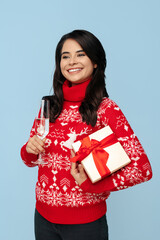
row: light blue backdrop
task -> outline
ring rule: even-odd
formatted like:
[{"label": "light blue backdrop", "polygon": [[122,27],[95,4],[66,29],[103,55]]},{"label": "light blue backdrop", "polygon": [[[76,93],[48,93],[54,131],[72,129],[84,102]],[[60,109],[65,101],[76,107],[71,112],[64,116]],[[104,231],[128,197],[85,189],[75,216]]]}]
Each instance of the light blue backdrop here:
[{"label": "light blue backdrop", "polygon": [[151,181],[123,191],[112,193],[108,201],[108,210],[107,215],[109,227],[110,240],[143,240],[158,239],[160,222],[160,186],[159,121],[160,116],[159,107],[160,72],[160,0],[151,0],[116,0],[112,1],[106,0],[92,1],[54,0],[23,0],[0,0],[0,49],[1,113],[0,164],[1,168],[0,175],[0,239],[7,240],[34,240],[33,220],[35,203],[34,189],[37,177],[37,168],[27,168],[22,162],[19,154],[21,146],[27,141],[33,120],[38,110],[41,97],[50,93],[54,68],[54,53],[56,45],[62,35],[74,29],[85,29],[94,33],[101,41],[106,51],[108,62],[106,73],[107,88],[111,98],[118,103],[138,136],[148,155],[152,165],[154,177]]}]

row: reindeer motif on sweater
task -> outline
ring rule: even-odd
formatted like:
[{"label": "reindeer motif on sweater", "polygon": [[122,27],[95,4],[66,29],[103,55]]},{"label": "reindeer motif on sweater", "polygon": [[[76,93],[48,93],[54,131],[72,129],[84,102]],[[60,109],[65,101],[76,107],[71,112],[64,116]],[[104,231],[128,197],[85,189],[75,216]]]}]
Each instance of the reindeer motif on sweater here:
[{"label": "reindeer motif on sweater", "polygon": [[67,149],[70,149],[71,151],[73,142],[75,142],[77,138],[77,136],[80,136],[85,134],[88,135],[89,131],[88,127],[87,127],[85,128],[78,133],[74,130],[72,129],[74,128],[69,128],[70,133],[67,134],[68,138],[69,137],[66,141],[62,141],[60,144],[62,149],[66,152],[67,152]]}]

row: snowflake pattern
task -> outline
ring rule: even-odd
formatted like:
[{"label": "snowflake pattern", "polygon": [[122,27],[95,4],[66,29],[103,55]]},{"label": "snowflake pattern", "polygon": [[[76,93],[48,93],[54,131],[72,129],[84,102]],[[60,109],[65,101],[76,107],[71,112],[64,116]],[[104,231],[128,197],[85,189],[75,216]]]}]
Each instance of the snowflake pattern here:
[{"label": "snowflake pattern", "polygon": [[69,157],[67,156],[62,156],[62,154],[59,155],[58,153],[53,153],[55,152],[50,153],[50,152],[44,155],[42,155],[42,159],[43,158],[46,163],[47,161],[47,165],[42,165],[42,167],[46,167],[58,170],[63,170],[67,171],[70,170],[70,164]]},{"label": "snowflake pattern", "polygon": [[109,197],[110,194],[108,193],[95,194],[87,193],[83,193],[81,188],[79,192],[75,187],[70,193],[62,193],[61,191],[50,188],[46,191],[45,192],[44,188],[40,187],[40,184],[37,184],[36,188],[36,192],[37,200],[47,204],[47,205],[56,206],[56,207],[60,206],[73,207],[77,207],[86,205],[95,204],[105,200]]},{"label": "snowflake pattern", "polygon": [[[118,178],[113,178],[113,183],[117,190],[120,190],[128,188],[129,186],[133,186],[137,184],[139,184],[143,182],[148,180],[147,175],[145,179],[144,177],[145,176],[143,176],[141,171],[139,171],[139,169],[135,167],[131,167],[127,166],[127,167],[121,169],[121,170],[123,174],[123,176],[118,174],[117,177]],[[128,183],[127,184],[127,185],[124,184]]]},{"label": "snowflake pattern", "polygon": [[142,177],[142,172],[140,172],[137,168],[125,167],[127,168],[123,168],[122,171],[127,181],[129,181],[132,185],[133,183],[136,184],[142,182],[143,176]]},{"label": "snowflake pattern", "polygon": [[124,149],[128,155],[131,159],[136,160],[140,159],[140,155],[145,154],[144,150],[142,146],[139,142],[135,135],[133,135],[135,134],[131,135],[129,139],[125,142],[124,141],[122,145]]},{"label": "snowflake pattern", "polygon": [[60,115],[58,119],[60,122],[63,122],[63,124],[71,122],[75,122],[80,123],[82,122],[81,114],[80,116],[78,109],[68,109],[70,110],[64,109],[62,113]]}]

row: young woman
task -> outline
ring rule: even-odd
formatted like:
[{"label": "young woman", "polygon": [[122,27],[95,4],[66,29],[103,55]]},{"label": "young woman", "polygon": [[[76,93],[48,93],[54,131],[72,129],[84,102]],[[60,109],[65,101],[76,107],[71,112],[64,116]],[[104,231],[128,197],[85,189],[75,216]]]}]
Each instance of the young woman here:
[{"label": "young woman", "polygon": [[[21,148],[21,156],[25,164],[30,167],[36,166],[33,162],[37,160],[39,153],[43,152],[42,157],[48,163],[39,165],[38,180],[36,186],[35,234],[37,240],[48,240],[52,239],[65,240],[108,239],[108,230],[106,218],[106,200],[112,191],[117,191],[148,180],[152,177],[152,172],[150,164],[146,155],[139,141],[119,107],[109,98],[105,86],[105,75],[106,59],[104,50],[100,42],[92,33],[82,30],[76,30],[63,36],[57,45],[56,54],[56,66],[53,81],[54,96],[44,97],[50,100],[50,129],[49,133],[44,141],[40,140],[35,134],[34,123],[31,131],[29,141]],[[92,185],[81,164],[70,163],[72,143],[83,138],[108,125],[109,125],[126,151],[131,160],[130,164],[113,174]]]}]

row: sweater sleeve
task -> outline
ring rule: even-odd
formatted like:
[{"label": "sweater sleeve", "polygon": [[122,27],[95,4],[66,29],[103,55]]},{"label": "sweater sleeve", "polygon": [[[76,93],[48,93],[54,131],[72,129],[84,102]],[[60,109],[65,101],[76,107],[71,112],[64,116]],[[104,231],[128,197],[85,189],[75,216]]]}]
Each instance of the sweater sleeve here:
[{"label": "sweater sleeve", "polygon": [[[26,166],[27,165],[29,167],[34,167],[37,165],[33,163],[33,162],[37,160],[38,157],[39,156],[31,153],[28,153],[26,150],[26,146],[28,142],[24,144],[21,149],[21,153],[20,151],[21,157],[22,159]],[[30,138],[34,136],[35,134],[35,120],[32,127],[32,128],[30,132]]]},{"label": "sweater sleeve", "polygon": [[107,124],[111,127],[112,131],[116,134],[118,140],[121,144],[128,155],[132,161],[127,166],[121,169],[107,177],[96,183],[92,184],[89,178],[84,182],[80,185],[83,191],[93,193],[100,193],[108,191],[116,191],[124,189],[149,180],[152,178],[152,170],[147,156],[141,144],[138,139],[135,135],[133,131],[126,118],[116,103],[109,99],[106,99],[102,104],[102,108],[100,112],[102,112],[101,117],[103,123],[107,118]]}]

